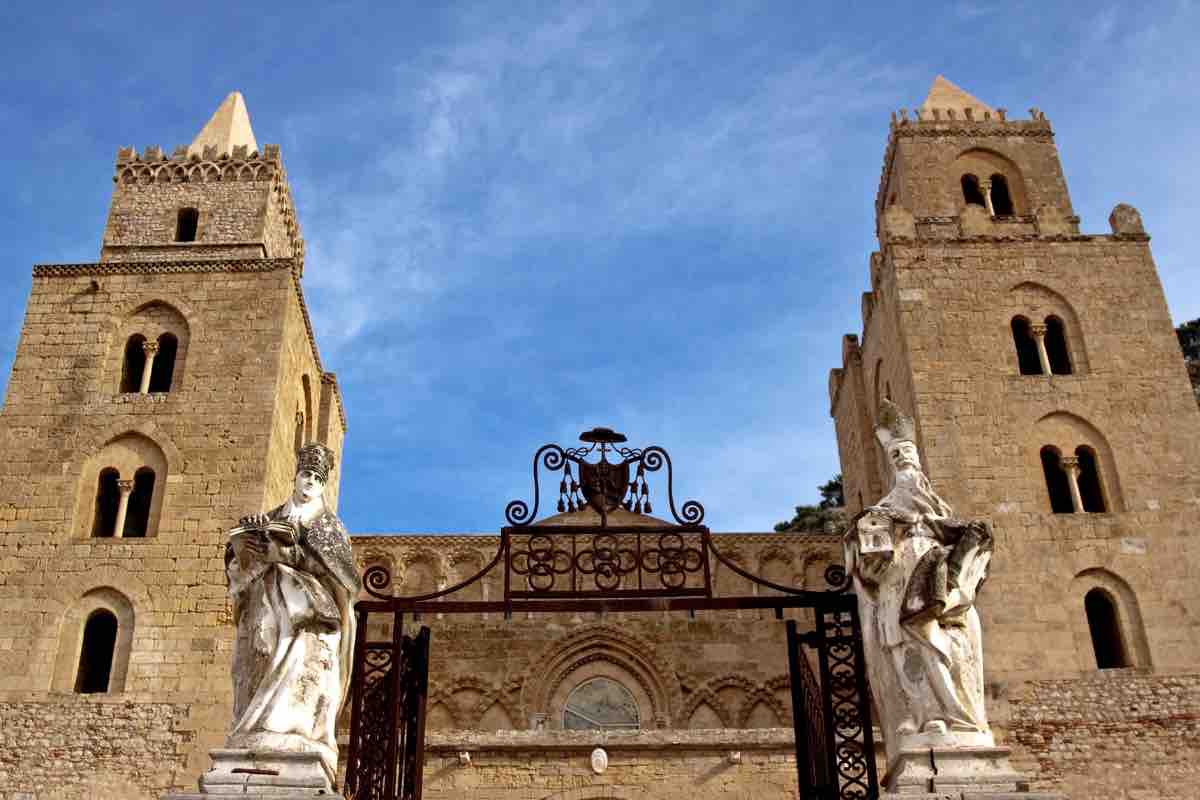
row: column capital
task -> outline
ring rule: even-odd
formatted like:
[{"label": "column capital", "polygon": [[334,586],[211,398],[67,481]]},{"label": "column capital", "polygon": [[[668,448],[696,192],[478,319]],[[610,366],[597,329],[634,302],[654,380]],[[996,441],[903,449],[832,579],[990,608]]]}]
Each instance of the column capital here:
[{"label": "column capital", "polygon": [[1047,324],[1038,323],[1036,324],[1030,324],[1030,333],[1035,337],[1040,338],[1045,336],[1047,332]]},{"label": "column capital", "polygon": [[127,495],[131,493],[134,487],[134,480],[130,479],[119,479],[117,482],[118,489],[122,495]]},{"label": "column capital", "polygon": [[146,355],[151,356],[157,353],[159,349],[159,343],[156,341],[151,341],[147,340],[142,343],[143,350]]},{"label": "column capital", "polygon": [[1077,476],[1079,474],[1081,469],[1078,457],[1071,456],[1060,457],[1060,463],[1063,469]]}]

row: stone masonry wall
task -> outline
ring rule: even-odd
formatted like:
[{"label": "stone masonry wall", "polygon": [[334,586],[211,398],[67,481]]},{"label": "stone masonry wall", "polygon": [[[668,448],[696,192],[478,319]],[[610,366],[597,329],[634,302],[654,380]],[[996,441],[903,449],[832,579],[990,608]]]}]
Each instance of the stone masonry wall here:
[{"label": "stone masonry wall", "polygon": [[1154,676],[1116,670],[1096,677],[1067,681],[1030,680],[1013,700],[1013,722],[1010,741],[1016,748],[1017,763],[1037,777],[1034,788],[1061,791],[1073,800],[1171,800],[1191,796],[1200,776],[1200,675]]},{"label": "stone masonry wall", "polygon": [[[581,732],[431,734],[428,739],[424,791],[428,800],[457,800],[464,797],[486,800],[638,800],[649,796],[659,800],[784,800],[797,795],[797,776],[791,731],[778,729],[750,731],[662,731],[633,734]],[[592,767],[590,755],[597,746],[605,750],[608,766],[598,774]],[[464,764],[459,753],[469,754],[470,761]]]},{"label": "stone masonry wall", "polygon": [[35,698],[0,695],[0,800],[157,800],[167,789],[187,787],[182,778],[183,765],[196,737],[196,721],[190,716],[190,703],[148,699],[144,696],[70,695]]}]

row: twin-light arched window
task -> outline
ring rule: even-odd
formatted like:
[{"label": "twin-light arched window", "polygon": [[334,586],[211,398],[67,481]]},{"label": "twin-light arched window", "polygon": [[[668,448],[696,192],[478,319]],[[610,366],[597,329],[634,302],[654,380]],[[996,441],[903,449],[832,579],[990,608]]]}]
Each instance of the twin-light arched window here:
[{"label": "twin-light arched window", "polygon": [[173,383],[178,347],[178,339],[174,334],[167,332],[162,334],[155,340],[148,340],[141,334],[131,334],[125,345],[120,388],[120,393],[158,393],[170,391]]}]

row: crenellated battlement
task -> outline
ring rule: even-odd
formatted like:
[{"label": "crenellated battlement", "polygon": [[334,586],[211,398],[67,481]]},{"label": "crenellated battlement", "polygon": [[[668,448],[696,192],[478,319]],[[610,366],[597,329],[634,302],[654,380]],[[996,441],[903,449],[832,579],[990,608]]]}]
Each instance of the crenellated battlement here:
[{"label": "crenellated battlement", "polygon": [[218,152],[217,146],[204,146],[200,152],[181,145],[168,157],[160,146],[147,146],[140,154],[132,147],[119,148],[117,152],[115,181],[132,183],[132,179],[149,177],[153,183],[165,174],[172,180],[265,180],[283,173],[279,145],[264,145],[262,152],[251,151],[248,145],[235,145],[229,150]]},{"label": "crenellated battlement", "polygon": [[973,141],[980,148],[997,150],[1008,149],[1017,141],[1040,144],[1053,142],[1054,134],[1050,121],[1040,109],[1031,106],[1028,119],[1011,119],[1006,108],[993,109],[983,105],[961,104],[957,107],[931,105],[928,101],[915,109],[901,108],[891,114],[888,139],[885,149],[876,198],[876,214],[881,217],[887,205],[888,186],[894,172],[897,155],[903,143],[918,140],[928,143],[935,143],[939,140],[964,142]]},{"label": "crenellated battlement", "polygon": [[237,182],[266,184],[274,206],[278,208],[283,227],[294,257],[303,264],[305,246],[286,172],[281,158],[279,144],[266,144],[260,151],[244,144],[222,149],[214,145],[199,147],[178,146],[169,156],[160,146],[147,146],[140,153],[133,147],[120,147],[116,155],[114,179],[119,193],[123,187],[182,184],[228,184]]}]

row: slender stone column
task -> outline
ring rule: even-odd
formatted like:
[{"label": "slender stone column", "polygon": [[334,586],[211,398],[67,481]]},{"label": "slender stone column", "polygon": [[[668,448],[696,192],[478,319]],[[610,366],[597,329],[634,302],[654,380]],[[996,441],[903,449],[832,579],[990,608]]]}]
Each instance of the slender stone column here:
[{"label": "slender stone column", "polygon": [[115,526],[113,537],[122,537],[128,510],[129,501],[134,484],[133,480],[122,479],[117,481],[117,485],[120,493],[120,497]]},{"label": "slender stone column", "polygon": [[1081,493],[1079,488],[1078,479],[1081,472],[1078,458],[1073,456],[1069,456],[1061,458],[1061,465],[1067,475],[1074,509],[1075,513],[1082,513],[1084,510]]},{"label": "slender stone column", "polygon": [[980,188],[984,198],[989,216],[995,217],[995,213],[992,199],[991,188],[991,180],[986,178],[980,180]]},{"label": "slender stone column", "polygon": [[1032,324],[1029,329],[1035,340],[1042,372],[1042,374],[1051,374],[1051,368],[1045,344],[1045,336],[1047,332],[1047,326],[1044,324]]},{"label": "slender stone column", "polygon": [[152,341],[145,341],[142,345],[145,355],[145,359],[140,384],[139,393],[144,394],[148,393],[154,360],[159,348],[159,343]]}]

